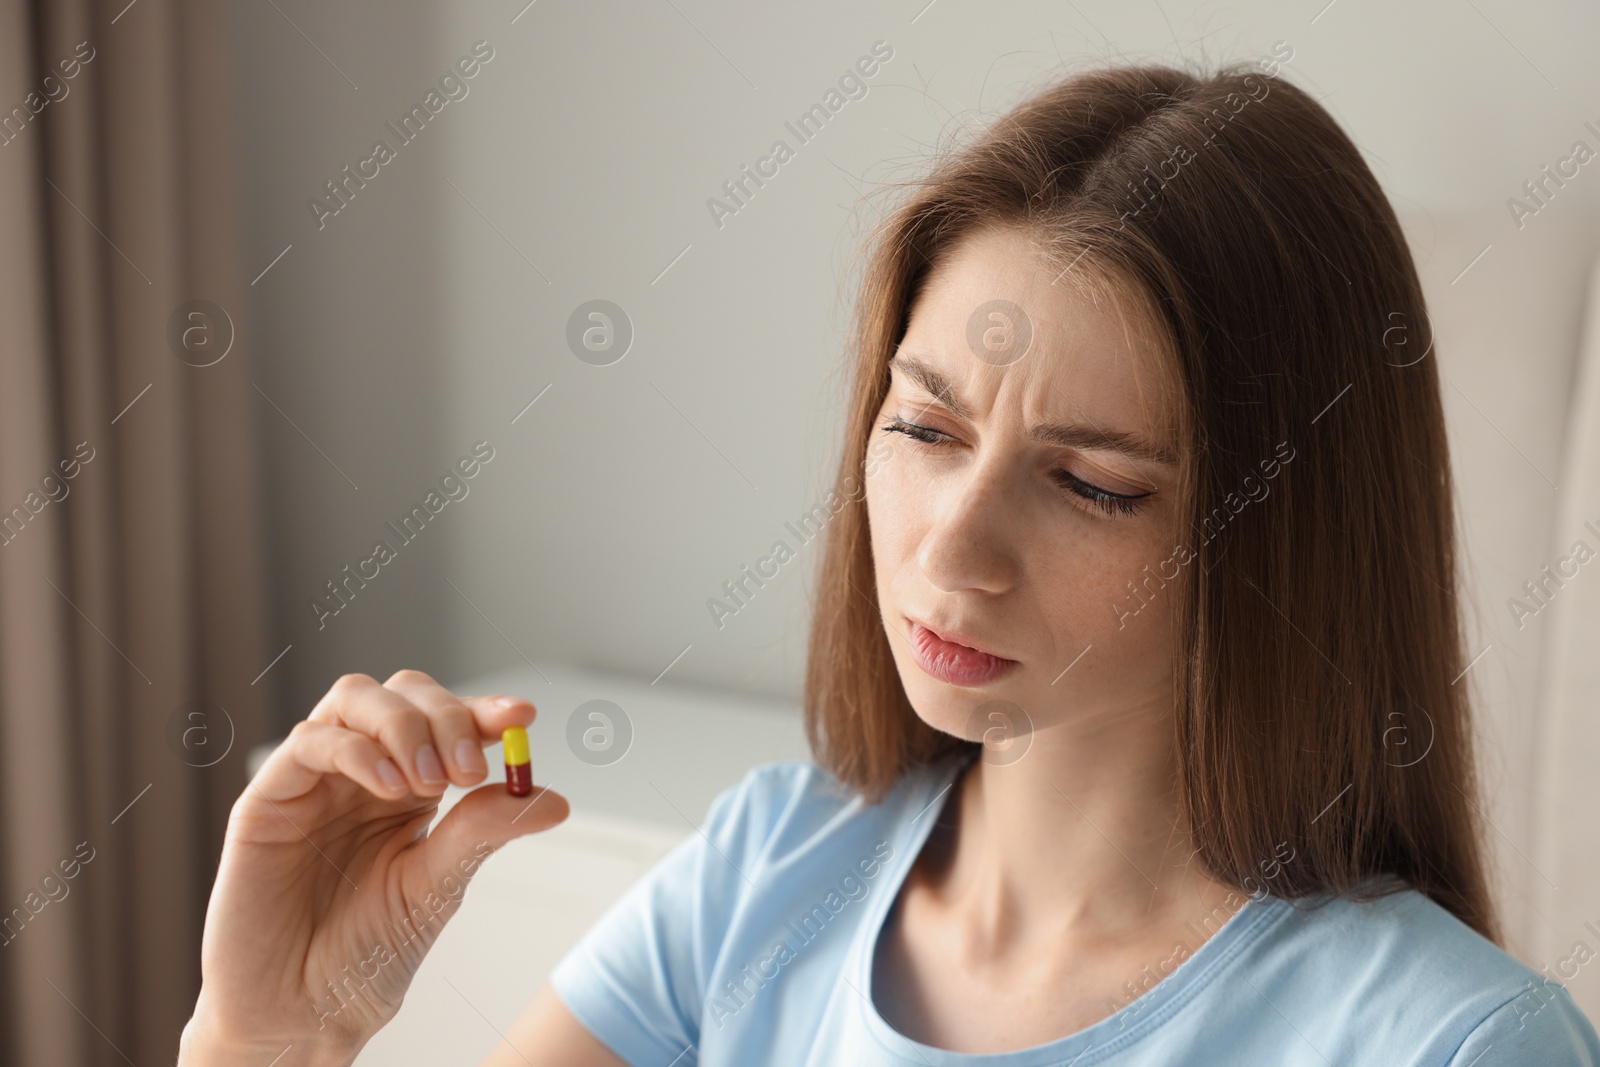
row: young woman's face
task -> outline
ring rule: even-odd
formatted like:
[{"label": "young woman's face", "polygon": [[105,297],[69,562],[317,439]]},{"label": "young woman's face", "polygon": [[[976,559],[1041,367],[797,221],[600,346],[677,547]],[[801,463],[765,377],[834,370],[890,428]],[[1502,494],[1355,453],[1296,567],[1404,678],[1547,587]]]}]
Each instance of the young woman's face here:
[{"label": "young woman's face", "polygon": [[[891,384],[869,441],[865,487],[879,603],[901,680],[918,715],[940,731],[1006,746],[1007,737],[1072,721],[1114,724],[1137,712],[1166,715],[1171,703],[1170,646],[1175,584],[1139,600],[1128,589],[1158,572],[1175,573],[1177,462],[1159,458],[1170,412],[1158,385],[1159,352],[1142,337],[1133,302],[1090,297],[1047,265],[1021,230],[981,230],[950,251],[913,308],[906,333],[890,365]],[[993,654],[975,655],[940,641],[928,629]]]}]

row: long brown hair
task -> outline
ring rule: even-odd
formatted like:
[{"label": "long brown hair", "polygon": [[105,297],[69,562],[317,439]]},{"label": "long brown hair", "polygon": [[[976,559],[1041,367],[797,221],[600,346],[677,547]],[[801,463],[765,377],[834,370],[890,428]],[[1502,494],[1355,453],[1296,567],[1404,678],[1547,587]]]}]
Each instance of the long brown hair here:
[{"label": "long brown hair", "polygon": [[[1154,312],[1180,385],[1189,561],[1172,585],[1179,792],[1199,859],[1214,878],[1243,888],[1286,841],[1296,854],[1270,882],[1274,896],[1366,899],[1413,886],[1493,942],[1500,938],[1484,870],[1463,645],[1458,616],[1454,498],[1431,331],[1413,263],[1395,214],[1357,148],[1320,105],[1283,79],[1233,68],[1203,78],[1163,66],[1133,66],[1077,73],[1033,96],[935,166],[882,221],[871,238],[849,347],[853,369],[845,443],[834,486],[844,503],[828,525],[816,591],[804,696],[806,733],[818,762],[875,804],[907,769],[978,745],[927,726],[907,702],[879,612],[861,481],[869,435],[890,383],[887,369],[921,285],[941,255],[979,226],[1022,226],[1067,269],[1119,280]],[[1240,505],[1271,462],[1271,500]],[[1147,572],[1129,592],[1152,590]]]}]

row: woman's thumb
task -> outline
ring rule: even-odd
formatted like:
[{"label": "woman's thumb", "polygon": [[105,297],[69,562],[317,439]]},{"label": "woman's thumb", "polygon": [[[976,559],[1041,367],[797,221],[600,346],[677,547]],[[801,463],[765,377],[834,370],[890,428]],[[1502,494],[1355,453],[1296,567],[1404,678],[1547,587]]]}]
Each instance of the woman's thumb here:
[{"label": "woman's thumb", "polygon": [[448,811],[429,834],[425,847],[429,855],[429,868],[439,869],[454,866],[461,857],[474,854],[480,861],[513,838],[551,828],[565,820],[571,811],[567,799],[550,788],[536,785],[529,796],[515,796],[507,793],[503,782],[493,782],[480,787],[467,794]]}]

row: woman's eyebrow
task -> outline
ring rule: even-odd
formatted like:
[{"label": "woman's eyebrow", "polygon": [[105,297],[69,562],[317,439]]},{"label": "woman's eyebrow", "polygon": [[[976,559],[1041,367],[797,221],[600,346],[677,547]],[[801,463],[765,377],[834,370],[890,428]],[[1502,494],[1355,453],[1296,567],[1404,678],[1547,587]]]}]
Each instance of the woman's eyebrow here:
[{"label": "woman's eyebrow", "polygon": [[[1029,430],[1029,438],[1044,443],[1084,450],[1113,451],[1154,463],[1170,465],[1177,463],[1177,456],[1168,448],[1151,442],[1133,433],[1078,424],[1052,424],[1038,424]],[[944,405],[957,417],[971,420],[972,413],[955,392],[952,382],[937,369],[913,356],[896,354],[888,362],[889,369],[897,369]]]},{"label": "woman's eyebrow", "polygon": [[954,391],[953,384],[938,370],[914,357],[897,354],[888,361],[889,369],[898,369],[914,382],[945,405],[957,417],[970,420],[973,414],[961,401]]}]

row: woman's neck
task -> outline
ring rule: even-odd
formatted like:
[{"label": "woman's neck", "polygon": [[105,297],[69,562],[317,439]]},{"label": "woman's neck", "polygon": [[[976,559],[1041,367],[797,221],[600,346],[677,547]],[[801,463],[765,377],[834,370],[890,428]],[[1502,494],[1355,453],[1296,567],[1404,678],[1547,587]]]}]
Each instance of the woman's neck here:
[{"label": "woman's neck", "polygon": [[1113,729],[1069,724],[1035,734],[1024,757],[1006,764],[975,760],[952,786],[952,794],[912,873],[962,931],[962,939],[973,956],[990,960],[1029,954],[1030,946],[1124,942],[1186,927],[1201,915],[1231,914],[1245,898],[1207,875],[1195,857],[1178,800],[1169,721],[1150,718],[1142,726],[1123,718]]}]

